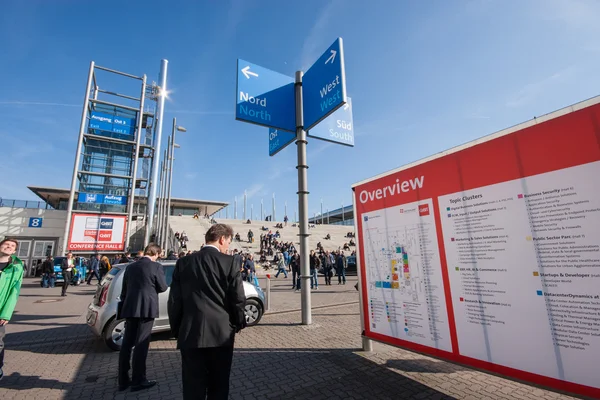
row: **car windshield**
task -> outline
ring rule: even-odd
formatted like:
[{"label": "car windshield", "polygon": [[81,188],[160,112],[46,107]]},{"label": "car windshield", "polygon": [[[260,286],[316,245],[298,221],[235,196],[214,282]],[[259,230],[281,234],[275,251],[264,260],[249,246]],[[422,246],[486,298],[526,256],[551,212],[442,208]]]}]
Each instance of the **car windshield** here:
[{"label": "car windshield", "polygon": [[54,266],[60,266],[62,262],[65,257],[55,257],[53,261],[54,261]]}]

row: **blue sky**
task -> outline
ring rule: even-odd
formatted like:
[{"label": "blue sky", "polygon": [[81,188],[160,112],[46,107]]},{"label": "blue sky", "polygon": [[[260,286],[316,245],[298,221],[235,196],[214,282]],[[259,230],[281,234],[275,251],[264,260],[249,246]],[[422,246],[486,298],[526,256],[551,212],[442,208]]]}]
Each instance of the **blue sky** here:
[{"label": "blue sky", "polygon": [[189,131],[178,135],[173,196],[232,202],[237,195],[240,212],[244,189],[248,192],[248,209],[252,203],[256,220],[262,198],[267,209],[275,192],[279,219],[287,202],[288,214],[293,217],[297,202],[296,148],[292,145],[273,157],[268,156],[267,129],[233,119],[237,57],[287,75],[307,70],[338,36],[344,39],[347,93],[353,99],[355,148],[309,139],[308,151],[309,214],[319,213],[322,199],[326,210],[351,203],[351,184],[451,147],[597,95],[600,85],[599,2],[594,0],[458,1],[345,1],[341,0],[271,1],[92,1],[58,0],[49,1],[11,0],[0,3],[0,75],[4,78],[0,92],[0,136],[4,153],[0,197],[11,199],[36,199],[25,186],[36,185],[69,188],[89,62],[156,80],[161,58],[168,59],[171,97],[166,106],[164,144],[173,116]]}]

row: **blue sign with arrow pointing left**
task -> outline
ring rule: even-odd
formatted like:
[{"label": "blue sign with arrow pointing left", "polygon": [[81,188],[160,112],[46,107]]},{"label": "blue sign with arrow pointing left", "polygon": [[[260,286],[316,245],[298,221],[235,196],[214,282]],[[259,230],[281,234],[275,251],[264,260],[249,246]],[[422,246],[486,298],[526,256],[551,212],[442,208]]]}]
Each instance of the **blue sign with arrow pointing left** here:
[{"label": "blue sign with arrow pointing left", "polygon": [[296,134],[289,132],[269,128],[269,155],[272,156],[276,154],[282,150],[296,139]]},{"label": "blue sign with arrow pointing left", "polygon": [[236,119],[272,128],[294,132],[296,131],[295,99],[294,78],[275,72],[251,63],[238,59],[237,67],[236,104]]},{"label": "blue sign with arrow pointing left", "polygon": [[304,130],[309,130],[337,109],[346,103],[345,74],[343,47],[342,39],[338,38],[306,73],[302,78],[303,96]]}]

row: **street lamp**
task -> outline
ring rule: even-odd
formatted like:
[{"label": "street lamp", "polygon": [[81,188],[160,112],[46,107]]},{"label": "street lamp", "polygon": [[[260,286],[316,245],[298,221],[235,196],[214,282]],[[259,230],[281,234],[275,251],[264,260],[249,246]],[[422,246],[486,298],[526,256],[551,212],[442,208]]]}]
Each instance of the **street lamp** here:
[{"label": "street lamp", "polygon": [[169,166],[168,189],[168,196],[166,212],[166,217],[164,229],[164,243],[163,248],[167,252],[170,244],[168,239],[169,227],[169,222],[171,201],[172,183],[173,172],[174,150],[176,148],[180,148],[180,146],[175,143],[175,135],[177,131],[182,132],[188,132],[185,128],[177,125],[176,118],[173,118],[172,133],[170,142],[171,146],[169,150],[170,154],[167,161]]}]

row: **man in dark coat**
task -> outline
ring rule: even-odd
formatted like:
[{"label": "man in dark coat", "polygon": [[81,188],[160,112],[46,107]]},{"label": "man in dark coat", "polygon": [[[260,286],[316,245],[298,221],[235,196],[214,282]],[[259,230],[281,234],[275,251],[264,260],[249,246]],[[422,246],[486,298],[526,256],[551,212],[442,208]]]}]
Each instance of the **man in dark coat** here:
[{"label": "man in dark coat", "polygon": [[75,261],[73,258],[73,254],[69,252],[66,258],[62,260],[61,265],[62,274],[64,279],[61,294],[64,298],[66,295],[67,289],[71,282],[73,278],[73,270],[75,267]]},{"label": "man in dark coat", "polygon": [[[161,249],[157,244],[151,243],[144,249],[144,257],[126,267],[123,278],[122,288],[117,313],[117,318],[126,318],[125,331],[122,345],[119,356],[119,367],[118,378],[119,390],[126,390],[130,385],[132,392],[149,388],[156,385],[157,381],[148,381],[146,377],[146,362],[151,332],[155,318],[159,316],[159,309],[158,294],[168,289],[163,268],[156,260],[161,253]],[[130,359],[133,347],[133,368],[131,380],[129,379]]]},{"label": "man in dark coat", "polygon": [[172,332],[177,339],[177,348],[181,350],[182,366],[183,399],[228,399],[229,381],[233,355],[235,334],[245,327],[245,294],[241,277],[239,256],[226,255],[234,233],[230,226],[222,224],[214,224],[205,235],[205,246],[198,252],[178,260],[173,275],[168,304],[168,313]]}]

